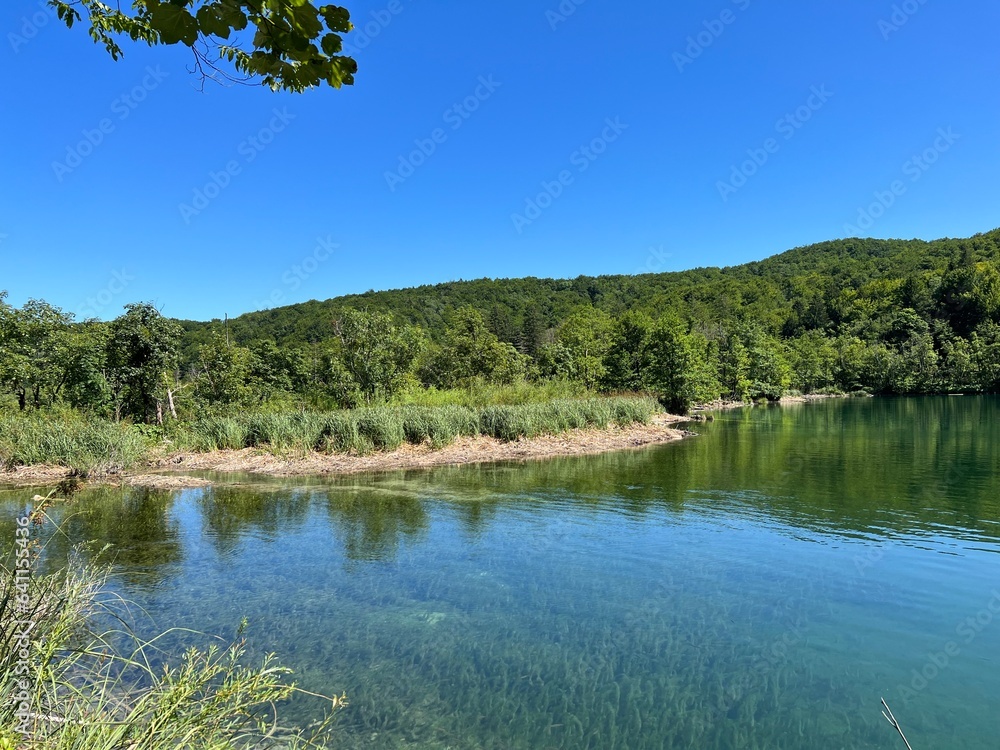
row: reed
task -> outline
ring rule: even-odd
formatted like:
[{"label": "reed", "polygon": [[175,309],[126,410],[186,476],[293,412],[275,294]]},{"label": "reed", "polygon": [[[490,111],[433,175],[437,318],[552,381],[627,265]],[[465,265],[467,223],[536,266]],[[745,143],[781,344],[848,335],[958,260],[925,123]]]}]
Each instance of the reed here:
[{"label": "reed", "polygon": [[52,464],[67,467],[82,475],[116,473],[136,463],[148,452],[151,444],[146,432],[140,427],[128,424],[88,418],[69,412],[60,411],[56,413],[38,413],[30,415],[0,415],[0,462],[9,469],[19,465]]},{"label": "reed", "polygon": [[468,406],[451,403],[435,406],[409,404],[402,406],[387,405],[342,412],[268,412],[219,417],[207,417],[179,427],[176,441],[178,445],[201,451],[255,447],[273,451],[314,450],[330,453],[363,453],[394,450],[405,442],[417,445],[427,443],[436,448],[448,445],[459,437],[484,435],[507,441],[561,433],[572,429],[589,428],[604,429],[610,424],[626,425],[646,422],[661,409],[653,398],[623,397],[568,399],[518,404]]}]

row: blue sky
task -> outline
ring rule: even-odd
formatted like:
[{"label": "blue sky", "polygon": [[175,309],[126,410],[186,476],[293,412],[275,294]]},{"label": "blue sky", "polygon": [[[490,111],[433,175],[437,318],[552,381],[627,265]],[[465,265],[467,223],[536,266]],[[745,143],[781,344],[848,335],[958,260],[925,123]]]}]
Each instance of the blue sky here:
[{"label": "blue sky", "polygon": [[116,64],[79,27],[67,31],[34,0],[6,0],[0,9],[0,55],[7,74],[0,98],[4,178],[0,190],[0,284],[14,304],[41,297],[80,316],[115,317],[126,302],[151,300],[167,315],[200,320],[340,294],[472,278],[627,273],[741,263],[812,242],[856,234],[881,237],[966,236],[1000,226],[1000,62],[995,43],[1000,7],[985,0],[933,0],[766,3],[761,0],[701,0],[671,4],[646,0],[518,0],[487,4],[439,0],[359,0],[348,5],[358,29],[349,38],[360,67],[355,87],[290,95],[247,86],[198,85],[187,49],[128,47]]}]

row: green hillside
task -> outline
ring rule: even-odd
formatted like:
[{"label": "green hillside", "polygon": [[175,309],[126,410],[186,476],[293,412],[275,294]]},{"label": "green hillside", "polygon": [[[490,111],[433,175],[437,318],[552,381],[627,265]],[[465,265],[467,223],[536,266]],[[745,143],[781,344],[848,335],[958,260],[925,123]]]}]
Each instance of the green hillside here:
[{"label": "green hillside", "polygon": [[693,401],[775,399],[790,392],[868,392],[882,394],[999,391],[1000,385],[1000,230],[966,239],[932,241],[838,240],[792,250],[761,261],[728,268],[702,268],[678,273],[545,279],[477,280],[347,296],[247,314],[228,323],[165,320],[151,304],[133,304],[114,322],[80,321],[39,300],[14,309],[0,297],[0,411],[28,412],[67,406],[105,418],[161,423],[217,413],[347,408],[388,403],[455,404],[520,403],[593,393],[638,392],[655,395],[668,409],[683,410]]},{"label": "green hillside", "polygon": [[[639,275],[581,276],[574,279],[480,279],[345,296],[246,314],[228,321],[233,340],[243,344],[268,339],[281,346],[319,343],[332,337],[331,321],[345,308],[390,313],[400,321],[423,328],[436,340],[444,329],[446,312],[469,305],[482,313],[492,331],[524,352],[534,349],[532,338],[557,327],[580,308],[594,307],[614,316],[636,309],[654,316],[672,309],[691,321],[714,323],[743,318],[754,318],[776,334],[801,327],[802,310],[826,308],[829,315],[843,306],[844,295],[875,293],[866,287],[877,281],[897,282],[909,278],[924,280],[932,285],[954,262],[1000,261],[1000,229],[968,239],[947,239],[934,241],[855,239],[839,240],[793,249],[761,261],[725,268],[700,268],[681,272]],[[221,319],[209,322],[180,321],[185,331],[184,350],[190,356],[224,325]]]}]

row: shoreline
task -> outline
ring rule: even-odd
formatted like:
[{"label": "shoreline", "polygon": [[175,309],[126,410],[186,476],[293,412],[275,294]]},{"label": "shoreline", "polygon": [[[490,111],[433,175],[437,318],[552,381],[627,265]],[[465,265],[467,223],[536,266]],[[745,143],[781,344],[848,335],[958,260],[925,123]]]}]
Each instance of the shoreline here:
[{"label": "shoreline", "polygon": [[[201,453],[186,451],[170,453],[147,460],[145,465],[120,474],[91,477],[85,481],[90,484],[114,484],[157,489],[176,489],[209,486],[215,482],[198,477],[185,476],[186,472],[244,473],[278,477],[307,476],[344,476],[353,474],[513,461],[543,460],[549,458],[590,455],[625,450],[631,450],[674,442],[697,434],[673,426],[696,419],[659,413],[647,424],[634,424],[627,427],[611,426],[605,429],[580,429],[511,442],[503,442],[491,437],[463,437],[442,448],[434,449],[427,445],[404,445],[393,451],[363,455],[313,453],[283,456],[252,448]],[[0,472],[0,485],[19,487],[53,485],[72,478],[72,471],[66,467],[37,464]]]},{"label": "shoreline", "polygon": [[[761,405],[769,406],[775,404],[780,405],[799,404],[830,399],[837,399],[852,398],[851,394],[807,394],[795,396],[783,396],[777,401]],[[691,413],[697,413],[715,411],[723,411],[746,407],[755,408],[758,404],[751,402],[724,400],[719,400],[691,407]]]}]

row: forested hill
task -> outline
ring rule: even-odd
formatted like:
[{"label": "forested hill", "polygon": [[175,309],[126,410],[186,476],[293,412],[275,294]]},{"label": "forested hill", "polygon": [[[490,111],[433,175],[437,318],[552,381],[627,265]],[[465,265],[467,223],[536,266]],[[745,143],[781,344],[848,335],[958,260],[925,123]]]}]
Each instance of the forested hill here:
[{"label": "forested hill", "polygon": [[[700,268],[689,271],[632,276],[616,275],[559,280],[534,278],[461,281],[312,301],[243,315],[229,321],[230,335],[241,345],[269,339],[282,347],[323,342],[334,336],[333,321],[346,309],[391,313],[399,322],[418,325],[435,341],[445,332],[448,312],[470,305],[481,312],[492,332],[526,353],[534,350],[542,338],[581,308],[595,307],[615,317],[631,309],[656,317],[669,310],[697,326],[751,319],[763,324],[773,334],[789,337],[813,328],[827,328],[851,315],[845,308],[864,302],[864,314],[877,314],[877,308],[900,302],[893,292],[906,283],[911,294],[933,293],[950,267],[986,262],[1000,263],[1000,229],[966,239],[908,240],[845,239],[796,248],[764,260],[726,268]],[[188,360],[224,326],[220,319],[209,322],[180,321],[185,332],[182,350]],[[911,299],[908,308],[924,304]]]},{"label": "forested hill", "polygon": [[98,415],[149,422],[246,409],[348,408],[403,400],[452,398],[458,391],[476,399],[493,389],[537,389],[541,392],[649,392],[674,411],[722,397],[741,400],[777,399],[791,391],[901,393],[1000,392],[1000,230],[963,240],[915,241],[843,240],[799,248],[765,260],[728,268],[705,268],[677,273],[549,279],[477,280],[335,298],[244,315],[230,321],[228,335],[221,321],[181,323],[164,318],[150,303],[131,303],[116,320],[74,322],[71,316],[39,299],[11,308],[0,290],[0,410],[32,411],[67,405]]}]

